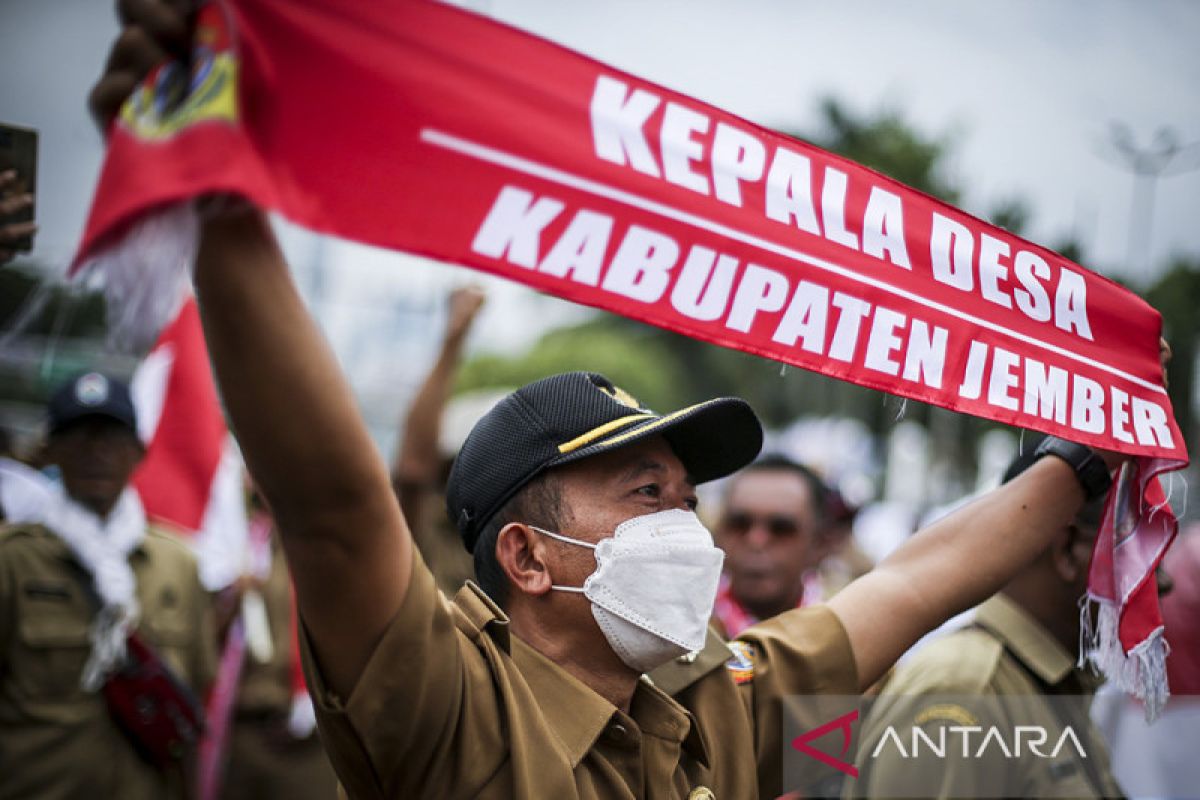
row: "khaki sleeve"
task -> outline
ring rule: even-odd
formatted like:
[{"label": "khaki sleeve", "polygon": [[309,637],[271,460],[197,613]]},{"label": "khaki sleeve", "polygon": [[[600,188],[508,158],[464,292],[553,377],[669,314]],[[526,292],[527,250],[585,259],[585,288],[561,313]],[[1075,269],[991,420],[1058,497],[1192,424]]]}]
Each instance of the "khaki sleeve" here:
[{"label": "khaki sleeve", "polygon": [[792,610],[745,630],[737,640],[752,648],[753,676],[740,686],[753,719],[760,788],[762,797],[776,797],[786,790],[812,794],[833,781],[840,781],[844,773],[824,760],[791,746],[797,737],[828,724],[829,732],[805,744],[826,754],[836,762],[852,758],[852,752],[843,752],[842,727],[854,721],[859,695],[856,663],[847,634],[834,612],[821,605]]},{"label": "khaki sleeve", "polygon": [[498,693],[481,649],[455,626],[450,605],[436,587],[431,573],[414,547],[413,574],[403,606],[389,624],[350,696],[343,699],[327,688],[303,625],[300,636],[305,673],[313,699],[323,743],[349,798],[392,798],[425,796],[434,785],[440,796],[473,796],[480,787],[468,784],[463,772],[476,776],[495,773],[507,751],[501,724]]},{"label": "khaki sleeve", "polygon": [[905,797],[964,798],[1029,796],[1020,777],[1020,760],[1007,757],[997,739],[984,740],[990,730],[1011,741],[1013,727],[997,695],[942,697],[927,695],[885,695],[879,698],[863,725],[858,754],[859,778],[845,783],[844,798]]}]

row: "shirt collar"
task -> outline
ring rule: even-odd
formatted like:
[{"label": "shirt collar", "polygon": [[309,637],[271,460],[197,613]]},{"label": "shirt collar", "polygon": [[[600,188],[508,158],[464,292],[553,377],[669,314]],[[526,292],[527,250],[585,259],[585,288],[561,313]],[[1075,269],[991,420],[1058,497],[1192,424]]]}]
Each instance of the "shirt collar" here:
[{"label": "shirt collar", "polygon": [[510,631],[508,617],[483,590],[472,581],[468,580],[456,594],[453,601],[473,630],[474,635],[478,635],[486,631],[506,653],[510,650]]},{"label": "shirt collar", "polygon": [[[39,523],[46,530],[51,534],[56,543],[56,554],[59,559],[65,562],[78,565],[80,564],[79,559],[71,549],[69,545],[58,536],[49,528]],[[129,555],[131,559],[144,560],[149,555],[145,545],[145,538],[132,547]]]},{"label": "shirt collar", "polygon": [[652,673],[653,685],[666,694],[673,697],[711,672],[724,666],[734,654],[720,635],[710,624],[707,631],[705,645],[700,651],[686,654],[656,668]]},{"label": "shirt collar", "polygon": [[[454,603],[476,633],[487,632],[500,647],[509,653],[537,701],[542,715],[555,735],[561,742],[573,768],[579,764],[619,710],[612,704],[560,666],[511,633],[507,616],[478,586],[469,581],[455,596]],[[694,718],[689,712],[643,677],[637,684],[631,704],[631,716],[643,734],[675,741],[694,758],[707,768],[709,764],[708,754]]]},{"label": "shirt collar", "polygon": [[477,585],[470,581],[455,594],[454,603],[476,635],[487,632],[500,648],[509,654],[537,700],[541,712],[555,736],[561,741],[574,769],[591,748],[616,711],[614,706],[566,671],[511,633],[507,616]]},{"label": "shirt collar", "polygon": [[511,653],[514,661],[538,703],[543,717],[562,744],[573,768],[577,766],[594,744],[618,709],[564,669],[516,637],[511,637]]},{"label": "shirt collar", "polygon": [[1001,640],[1014,656],[1046,683],[1054,686],[1066,679],[1074,670],[1076,661],[1056,639],[1030,615],[1014,601],[1002,594],[996,594],[980,605],[976,613],[975,622],[990,631]]},{"label": "shirt collar", "polygon": [[706,768],[710,766],[707,750],[695,719],[689,711],[660,689],[647,676],[642,676],[637,685],[631,704],[631,713],[643,733],[680,744],[681,748]]},{"label": "shirt collar", "polygon": [[[615,716],[623,716],[615,706],[564,669],[518,638],[511,637],[511,652],[513,659],[537,701],[543,717],[563,747],[574,769],[591,749]],[[708,755],[693,716],[676,702],[644,678],[638,681],[630,706],[630,716],[642,734],[674,741],[705,767],[709,766]]]}]

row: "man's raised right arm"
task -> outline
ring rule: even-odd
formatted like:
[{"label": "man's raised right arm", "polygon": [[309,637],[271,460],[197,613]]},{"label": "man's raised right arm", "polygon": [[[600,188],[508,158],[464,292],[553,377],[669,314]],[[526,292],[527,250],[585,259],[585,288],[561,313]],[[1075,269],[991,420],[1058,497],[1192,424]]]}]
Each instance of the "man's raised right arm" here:
[{"label": "man's raised right arm", "polygon": [[255,209],[218,215],[204,225],[194,278],[207,344],[228,413],[249,468],[272,509],[296,587],[297,601],[329,687],[343,696],[351,690],[387,624],[401,606],[411,573],[412,540],[391,489],[388,471],[359,414],[351,392],[329,348],[300,299],[264,216]]},{"label": "man's raised right arm", "polygon": [[[207,343],[226,409],[249,468],[275,516],[294,581],[298,605],[328,687],[340,695],[349,695],[386,627],[403,603],[412,567],[412,540],[391,489],[388,468],[371,440],[335,358],[298,295],[266,219],[260,211],[236,203],[204,221],[194,279]],[[173,5],[155,0],[121,0],[124,30],[91,97],[92,110],[103,129],[113,117],[126,95],[167,48],[168,37],[177,37],[186,17]]]}]

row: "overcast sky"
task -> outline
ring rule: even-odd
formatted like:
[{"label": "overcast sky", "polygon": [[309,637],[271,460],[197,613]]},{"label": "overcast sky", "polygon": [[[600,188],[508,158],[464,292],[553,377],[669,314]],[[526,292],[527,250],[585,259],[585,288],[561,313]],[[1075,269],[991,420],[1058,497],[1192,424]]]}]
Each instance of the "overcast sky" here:
[{"label": "overcast sky", "polygon": [[[587,3],[558,0],[473,0],[472,7],[769,126],[805,130],[816,124],[816,99],[830,93],[860,111],[895,106],[927,133],[960,132],[952,170],[966,187],[965,207],[985,212],[996,199],[1017,195],[1027,198],[1035,212],[1031,237],[1050,243],[1073,230],[1087,247],[1087,266],[1109,272],[1126,257],[1132,177],[1095,154],[1112,120],[1126,122],[1142,144],[1161,126],[1171,126],[1186,143],[1200,138],[1200,3],[1184,0],[1136,3],[1099,0],[1025,0],[987,3],[950,0],[815,3],[796,0],[607,0]],[[42,225],[36,256],[55,266],[65,265],[77,241],[102,151],[84,111],[84,98],[116,29],[110,3],[99,0],[0,0],[0,119],[40,129],[39,218]],[[1160,180],[1150,259],[1156,266],[1174,252],[1200,258],[1200,171]]]}]

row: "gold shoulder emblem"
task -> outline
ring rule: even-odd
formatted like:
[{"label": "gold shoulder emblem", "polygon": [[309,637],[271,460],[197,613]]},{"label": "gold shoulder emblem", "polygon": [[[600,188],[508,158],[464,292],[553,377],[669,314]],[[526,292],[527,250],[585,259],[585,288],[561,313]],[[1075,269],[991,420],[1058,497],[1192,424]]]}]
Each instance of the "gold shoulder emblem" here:
[{"label": "gold shoulder emblem", "polygon": [[933,720],[946,720],[964,726],[976,726],[980,723],[972,713],[961,705],[950,703],[942,703],[926,707],[916,715],[915,724],[920,725]]}]

